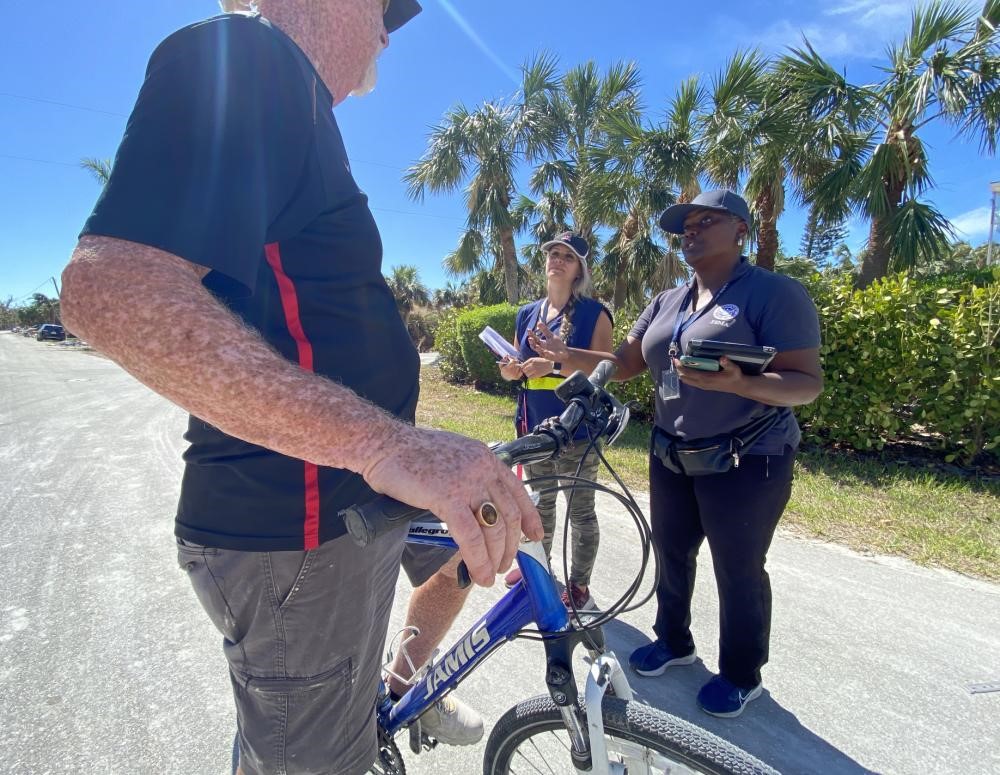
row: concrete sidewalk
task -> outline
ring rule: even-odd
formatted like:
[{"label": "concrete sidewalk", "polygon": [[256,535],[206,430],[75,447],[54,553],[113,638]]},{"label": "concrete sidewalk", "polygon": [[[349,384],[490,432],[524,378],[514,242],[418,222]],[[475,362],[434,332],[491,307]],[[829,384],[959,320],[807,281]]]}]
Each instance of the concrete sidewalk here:
[{"label": "concrete sidewalk", "polygon": [[[208,622],[177,563],[172,538],[172,520],[180,477],[185,414],[140,385],[106,359],[0,334],[0,558],[6,573],[0,591],[0,771],[7,775],[226,774],[235,718],[219,637]],[[709,558],[704,551],[695,598],[693,627],[702,661],[655,679],[632,679],[641,698],[730,739],[789,775],[879,773],[961,775],[1000,773],[1000,693],[970,694],[968,685],[1000,680],[1000,587],[889,558],[867,557],[779,530],[770,557],[774,602],[771,663],[764,670],[765,695],[736,720],[713,719],[696,709],[694,694],[716,664],[717,608]],[[521,640],[503,647],[458,689],[486,718],[488,730],[515,701],[544,692],[544,654],[537,644]],[[592,587],[598,603],[608,604],[629,584],[639,564],[635,529],[615,501],[599,496],[602,542]],[[479,773],[485,741],[467,749],[444,748],[417,757],[404,750],[408,772],[460,775]],[[654,611],[651,602],[607,627],[609,644],[622,658],[648,638]],[[474,589],[458,626],[469,627],[504,590]],[[401,579],[392,624],[400,627],[410,587]]]},{"label": "concrete sidewalk", "polygon": [[[1000,586],[890,558],[863,556],[838,546],[800,538],[780,529],[768,558],[774,598],[770,664],[764,670],[765,693],[737,719],[717,719],[702,713],[695,703],[696,692],[717,666],[718,608],[709,552],[703,548],[693,609],[693,626],[700,660],[690,667],[671,668],[660,678],[629,677],[641,700],[699,725],[739,745],[786,774],[921,773],[1000,774],[1000,693],[970,694],[969,685],[1000,680]],[[459,691],[481,708],[491,722],[512,702],[506,682],[498,693],[497,677],[520,673],[533,694],[544,692],[542,656],[536,644],[514,643],[468,680]],[[598,496],[603,541],[592,588],[600,603],[609,600],[631,580],[636,566],[634,543],[620,506],[608,496]],[[609,644],[622,659],[649,638],[655,609],[652,601],[640,610],[627,614],[606,628]],[[408,760],[408,771],[415,773],[474,772],[483,747],[441,751]],[[469,624],[499,592],[480,590],[465,608]],[[585,676],[585,667],[579,659],[577,676]]]}]

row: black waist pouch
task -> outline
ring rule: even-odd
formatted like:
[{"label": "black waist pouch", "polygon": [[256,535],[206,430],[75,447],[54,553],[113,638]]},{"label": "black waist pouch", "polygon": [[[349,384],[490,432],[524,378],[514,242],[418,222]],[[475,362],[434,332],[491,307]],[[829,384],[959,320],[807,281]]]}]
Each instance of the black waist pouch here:
[{"label": "black waist pouch", "polygon": [[723,473],[738,467],[742,451],[777,424],[779,417],[778,409],[773,407],[762,415],[734,432],[701,439],[683,440],[668,433],[655,426],[652,437],[652,452],[673,473],[695,476]]}]

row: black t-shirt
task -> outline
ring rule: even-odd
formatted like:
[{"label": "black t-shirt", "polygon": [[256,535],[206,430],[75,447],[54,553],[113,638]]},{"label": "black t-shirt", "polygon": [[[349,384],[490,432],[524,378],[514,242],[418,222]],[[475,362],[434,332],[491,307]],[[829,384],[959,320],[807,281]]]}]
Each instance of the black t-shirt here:
[{"label": "black t-shirt", "polygon": [[[307,370],[330,377],[406,421],[413,422],[418,393],[419,360],[381,273],[382,247],[376,224],[353,177],[332,109],[332,96],[301,50],[289,38],[262,18],[227,14],[183,29],[166,39],[154,53],[105,190],[83,231],[156,247],[213,270],[205,277],[204,285],[284,356]],[[189,442],[175,531],[183,539],[215,547],[266,551],[310,548],[345,533],[338,510],[373,495],[359,475],[296,460],[235,438],[192,416],[185,439]]]}]

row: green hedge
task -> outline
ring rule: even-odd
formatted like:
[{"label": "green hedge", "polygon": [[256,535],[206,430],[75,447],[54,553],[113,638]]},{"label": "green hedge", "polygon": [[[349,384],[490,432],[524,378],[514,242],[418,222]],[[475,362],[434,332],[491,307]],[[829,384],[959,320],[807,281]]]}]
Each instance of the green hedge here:
[{"label": "green hedge", "polygon": [[1000,447],[1000,370],[996,348],[1000,318],[1000,271],[992,274],[958,275],[919,280],[900,275],[888,277],[863,290],[854,290],[848,278],[830,280],[816,276],[806,282],[819,310],[823,334],[822,357],[825,380],[824,394],[811,405],[796,411],[811,436],[819,440],[846,443],[858,449],[881,449],[888,443],[914,438],[944,452],[947,460],[968,464],[984,452],[995,455]]},{"label": "green hedge", "polygon": [[[642,375],[627,382],[616,382],[612,384],[611,391],[624,403],[631,401],[639,408],[633,412],[633,418],[652,423],[654,412],[654,385],[647,369]],[[612,339],[615,347],[625,341],[635,322],[641,313],[643,309],[626,307],[615,313],[613,334]]]},{"label": "green hedge", "polygon": [[[1000,356],[996,353],[1000,331],[1000,270],[915,280],[902,275],[888,277],[863,290],[854,290],[849,277],[815,275],[805,281],[819,311],[823,341],[821,352],[825,381],[824,393],[813,404],[795,410],[809,439],[826,443],[841,443],[863,450],[881,449],[888,443],[914,439],[943,453],[946,460],[969,464],[984,454],[1000,458]],[[503,304],[446,313],[441,320],[436,341],[446,379],[507,391],[514,385],[501,380],[492,356],[477,335],[488,324],[513,341],[516,307]],[[647,373],[627,383],[614,383],[613,390],[621,400],[638,403],[637,417],[648,420],[653,416],[653,384]],[[613,342],[623,342],[640,311],[626,308],[616,315]]]},{"label": "green hedge", "polygon": [[467,376],[467,380],[480,387],[509,393],[515,389],[516,383],[507,382],[500,375],[495,356],[479,338],[479,334],[486,326],[490,326],[509,341],[513,341],[515,334],[515,318],[518,307],[506,303],[467,310],[458,315],[456,322],[456,338]]},{"label": "green hedge", "polygon": [[[517,307],[507,304],[450,310],[440,319],[434,346],[441,355],[440,363],[444,377],[452,382],[469,383],[505,392],[516,388],[516,383],[508,383],[500,377],[492,354],[478,338],[478,333],[488,324],[513,342]],[[623,402],[634,401],[639,407],[634,416],[641,420],[651,420],[653,415],[653,384],[646,372],[640,377],[625,383],[613,383],[612,390]],[[624,340],[641,310],[624,310],[616,319],[613,341],[617,343]]]},{"label": "green hedge", "polygon": [[434,349],[440,354],[440,368],[445,379],[454,383],[462,383],[468,381],[469,376],[461,350],[457,330],[457,321],[459,316],[470,309],[450,308],[441,315],[435,335]]}]

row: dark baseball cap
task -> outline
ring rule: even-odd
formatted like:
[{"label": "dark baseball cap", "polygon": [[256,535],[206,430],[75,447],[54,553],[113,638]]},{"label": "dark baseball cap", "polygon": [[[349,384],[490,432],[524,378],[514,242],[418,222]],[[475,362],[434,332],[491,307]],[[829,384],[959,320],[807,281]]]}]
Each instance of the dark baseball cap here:
[{"label": "dark baseball cap", "polygon": [[401,27],[423,10],[421,6],[416,0],[390,0],[388,7],[384,14],[384,24],[387,32],[392,33]]},{"label": "dark baseball cap", "polygon": [[541,245],[541,250],[546,251],[556,245],[563,245],[569,247],[579,259],[586,260],[589,254],[589,244],[584,238],[577,234],[567,231],[558,235],[553,239]]},{"label": "dark baseball cap", "polygon": [[684,234],[684,221],[691,212],[706,209],[727,212],[743,220],[749,226],[751,222],[749,208],[745,200],[733,191],[721,189],[702,192],[689,203],[673,205],[665,210],[662,214],[659,221],[662,228],[669,233]]}]

